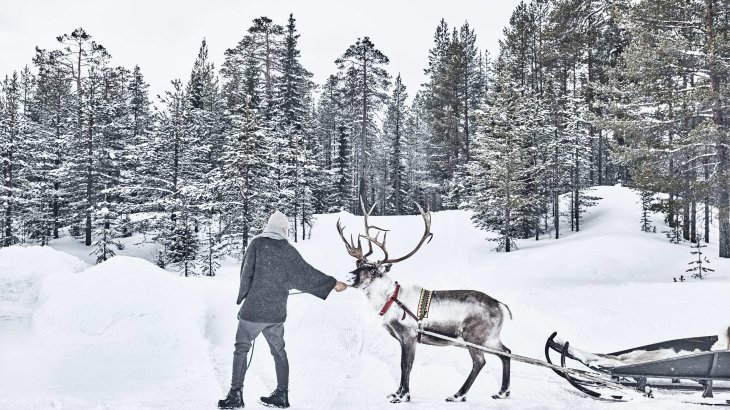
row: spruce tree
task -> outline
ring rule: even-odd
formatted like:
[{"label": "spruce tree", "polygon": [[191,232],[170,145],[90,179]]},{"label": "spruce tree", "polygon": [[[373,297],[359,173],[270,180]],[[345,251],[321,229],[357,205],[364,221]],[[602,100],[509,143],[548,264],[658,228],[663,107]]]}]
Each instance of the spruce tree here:
[{"label": "spruce tree", "polygon": [[400,73],[396,78],[390,100],[387,107],[384,125],[384,135],[388,162],[387,167],[388,171],[384,183],[387,188],[387,193],[384,197],[386,214],[400,215],[405,213],[406,207],[405,195],[408,190],[406,174],[405,146],[409,143],[406,138],[406,125],[408,121],[408,115],[406,102],[407,96],[406,89],[402,82]]},{"label": "spruce tree", "polygon": [[499,68],[491,92],[491,105],[482,120],[483,131],[477,141],[474,159],[468,166],[469,174],[468,181],[474,188],[469,207],[474,213],[472,219],[479,228],[497,231],[498,237],[489,239],[497,242],[497,250],[508,252],[516,249],[516,240],[520,235],[527,202],[524,180],[525,168],[523,162],[524,154],[523,150],[525,134],[520,124],[519,101],[519,85],[507,70]]},{"label": "spruce tree", "polygon": [[[343,75],[347,77],[347,86],[346,97],[350,102],[350,108],[355,113],[353,127],[353,137],[357,137],[356,159],[357,169],[356,176],[358,197],[369,203],[374,203],[376,199],[371,184],[375,170],[371,169],[370,160],[375,154],[372,150],[373,144],[373,138],[378,132],[375,115],[381,107],[387,97],[385,93],[389,86],[389,75],[383,67],[389,63],[388,57],[375,47],[368,36],[358,39],[335,62]],[[357,202],[356,198],[352,198],[353,203]]]},{"label": "spruce tree", "polygon": [[71,33],[58,36],[57,40],[64,46],[59,58],[69,69],[75,84],[74,117],[76,138],[70,148],[79,154],[69,160],[71,181],[68,186],[81,188],[71,192],[71,205],[84,219],[85,246],[92,246],[92,216],[96,195],[94,159],[100,146],[94,142],[99,138],[100,126],[96,123],[99,112],[103,77],[107,69],[107,62],[110,56],[104,47],[92,40],[90,35],[81,27]]}]

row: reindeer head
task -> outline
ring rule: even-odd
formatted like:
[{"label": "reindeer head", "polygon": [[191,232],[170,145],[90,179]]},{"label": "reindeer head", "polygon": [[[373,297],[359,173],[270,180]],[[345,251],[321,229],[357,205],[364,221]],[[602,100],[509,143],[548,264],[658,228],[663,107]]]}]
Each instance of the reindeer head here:
[{"label": "reindeer head", "polygon": [[[367,288],[376,280],[383,277],[389,271],[393,264],[405,260],[414,254],[428,238],[429,242],[433,235],[430,231],[431,219],[430,212],[424,212],[420,205],[416,204],[423,218],[425,226],[425,230],[421,239],[415,248],[405,256],[391,259],[386,248],[386,241],[388,230],[368,224],[368,218],[374,209],[375,205],[367,211],[361,198],[360,202],[362,207],[365,227],[365,233],[357,236],[357,246],[351,234],[349,242],[345,238],[343,232],[345,227],[341,225],[340,220],[337,221],[337,229],[344,243],[349,254],[356,259],[356,269],[350,273],[348,280],[348,286],[358,288]],[[367,259],[373,252],[373,245],[380,248],[384,256],[382,260],[370,261]],[[365,239],[368,243],[368,252],[364,254],[361,239]],[[371,230],[377,231],[374,237],[371,234]],[[380,238],[381,232],[383,235],[382,242]]]}]

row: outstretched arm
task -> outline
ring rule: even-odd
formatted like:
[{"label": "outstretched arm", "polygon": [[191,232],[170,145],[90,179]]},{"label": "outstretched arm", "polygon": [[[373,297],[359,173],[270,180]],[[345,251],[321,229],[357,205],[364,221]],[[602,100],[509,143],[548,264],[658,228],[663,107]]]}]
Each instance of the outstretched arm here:
[{"label": "outstretched arm", "polygon": [[294,253],[295,266],[292,266],[288,271],[288,280],[291,287],[318,297],[322,299],[326,299],[329,293],[334,289],[341,291],[345,289],[346,285],[327,275],[308,264],[295,249],[291,249]]}]

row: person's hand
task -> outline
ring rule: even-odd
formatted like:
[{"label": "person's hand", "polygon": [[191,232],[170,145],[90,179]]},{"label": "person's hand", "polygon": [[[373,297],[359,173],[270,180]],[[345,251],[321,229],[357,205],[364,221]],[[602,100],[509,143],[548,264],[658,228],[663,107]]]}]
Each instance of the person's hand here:
[{"label": "person's hand", "polygon": [[345,283],[338,281],[337,281],[335,286],[334,288],[337,292],[341,292],[347,289],[347,285]]}]

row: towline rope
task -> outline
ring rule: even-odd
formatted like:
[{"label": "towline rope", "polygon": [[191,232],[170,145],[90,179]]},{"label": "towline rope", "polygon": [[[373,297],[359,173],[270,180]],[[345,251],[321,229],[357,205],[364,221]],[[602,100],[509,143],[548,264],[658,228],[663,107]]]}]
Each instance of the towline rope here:
[{"label": "towline rope", "polygon": [[534,358],[504,352],[454,338],[418,328],[417,332],[423,334],[473,348],[502,357],[507,357],[517,361],[541,367],[549,368],[561,372],[575,374],[583,377],[589,380],[600,383],[608,387],[611,387],[622,391],[626,391],[626,386],[608,380],[594,372],[564,367],[556,365]]}]

